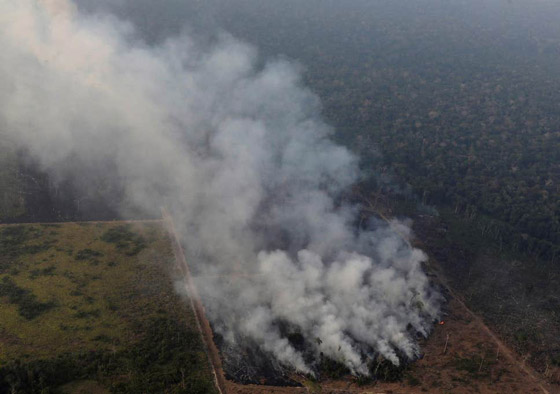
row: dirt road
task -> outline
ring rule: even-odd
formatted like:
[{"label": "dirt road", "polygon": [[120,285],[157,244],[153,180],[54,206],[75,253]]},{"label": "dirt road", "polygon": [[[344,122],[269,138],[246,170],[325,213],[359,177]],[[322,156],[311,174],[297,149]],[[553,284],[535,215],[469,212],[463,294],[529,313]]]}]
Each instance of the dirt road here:
[{"label": "dirt road", "polygon": [[195,285],[192,278],[180,241],[177,235],[173,221],[168,212],[163,207],[162,214],[164,223],[170,235],[177,264],[184,275],[192,308],[194,310],[198,328],[201,333],[206,349],[207,354],[211,365],[216,387],[221,394],[227,393],[226,386],[226,382],[223,371],[219,352],[213,340],[213,334],[209,323],[207,319]]}]

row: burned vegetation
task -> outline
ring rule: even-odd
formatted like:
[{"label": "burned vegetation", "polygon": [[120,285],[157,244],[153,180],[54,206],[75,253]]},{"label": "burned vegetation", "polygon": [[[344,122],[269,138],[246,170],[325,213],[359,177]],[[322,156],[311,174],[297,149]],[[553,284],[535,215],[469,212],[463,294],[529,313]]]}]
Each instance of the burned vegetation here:
[{"label": "burned vegetation", "polygon": [[302,353],[307,364],[314,366],[311,374],[299,374],[291,368],[280,363],[269,353],[262,350],[262,346],[247,338],[236,338],[235,345],[231,345],[219,334],[214,333],[214,340],[222,355],[224,372],[227,379],[245,385],[252,384],[270,386],[301,387],[302,377],[311,381],[321,381],[346,379],[352,376],[355,382],[360,385],[372,384],[378,381],[383,382],[400,382],[405,378],[411,362],[415,362],[402,353],[398,352],[400,364],[396,365],[371,349],[363,352],[362,356],[367,362],[368,374],[353,374],[343,360],[335,360],[321,352],[317,353],[309,341],[321,342],[320,338],[307,339],[297,331],[290,330],[288,325],[281,323],[283,336],[295,349]]}]

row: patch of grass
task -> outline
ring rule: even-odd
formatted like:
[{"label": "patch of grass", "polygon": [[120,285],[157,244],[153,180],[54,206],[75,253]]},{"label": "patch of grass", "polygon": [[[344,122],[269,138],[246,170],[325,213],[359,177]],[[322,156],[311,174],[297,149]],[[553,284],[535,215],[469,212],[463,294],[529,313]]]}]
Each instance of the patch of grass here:
[{"label": "patch of grass", "polygon": [[112,338],[104,334],[100,334],[93,338],[94,341],[97,341],[107,343],[112,343]]},{"label": "patch of grass", "polygon": [[5,275],[0,283],[0,297],[7,297],[9,303],[16,304],[18,307],[18,311],[21,316],[29,320],[33,319],[52,308],[56,305],[52,302],[44,303],[37,301],[36,296],[26,289],[20,287],[9,277]]},{"label": "patch of grass", "polygon": [[117,248],[123,251],[128,256],[135,256],[146,247],[146,241],[144,237],[131,231],[129,225],[122,225],[110,229],[105,232],[100,239],[108,243],[115,244]]},{"label": "patch of grass", "polygon": [[103,256],[103,253],[102,253],[98,251],[87,248],[88,249],[83,249],[77,252],[76,255],[76,260],[89,260],[94,258]]},{"label": "patch of grass", "polygon": [[50,249],[56,242],[51,238],[44,237],[42,230],[36,227],[20,225],[9,225],[0,228],[0,274],[8,272],[13,266],[15,261],[22,256],[27,255],[35,255]]},{"label": "patch of grass", "polygon": [[21,252],[24,254],[37,254],[50,249],[53,245],[53,241],[46,241],[40,244],[30,245],[29,245],[24,248]]},{"label": "patch of grass", "polygon": [[303,382],[304,387],[308,390],[307,391],[313,394],[317,394],[322,392],[322,388],[320,384],[316,381],[315,380],[307,379],[307,380]]},{"label": "patch of grass", "polygon": [[22,225],[14,225],[10,226],[6,226],[2,231],[2,244],[12,244],[17,245],[21,244],[26,241],[27,237],[27,230],[26,226]]},{"label": "patch of grass", "polygon": [[93,310],[89,311],[79,311],[73,315],[77,318],[79,319],[83,319],[92,317],[96,318],[100,317],[101,314],[99,310]]},{"label": "patch of grass", "polygon": [[37,277],[44,276],[53,276],[56,269],[55,265],[50,265],[50,266],[40,269],[35,269],[30,271],[29,276],[30,279],[36,279]]},{"label": "patch of grass", "polygon": [[[211,374],[195,323],[194,315],[186,303],[174,292],[173,281],[169,274],[175,267],[171,246],[164,230],[159,226],[145,226],[141,223],[125,226],[111,223],[86,226],[66,222],[56,229],[56,236],[47,231],[32,230],[43,226],[24,226],[9,233],[19,249],[9,259],[17,269],[10,278],[0,272],[0,319],[3,335],[13,339],[3,344],[0,356],[0,392],[51,393],[65,391],[60,387],[74,381],[92,380],[114,393],[154,392],[193,393],[214,393]],[[43,305],[53,302],[37,319],[22,319],[19,304]],[[42,245],[48,241],[57,245],[47,253],[27,254],[20,251],[30,245]],[[87,262],[103,256],[103,264],[75,264],[78,253]],[[107,234],[119,234],[110,242],[100,239]],[[149,248],[151,253],[138,254],[144,248]],[[0,226],[0,234],[8,227],[20,226]]]},{"label": "patch of grass", "polygon": [[26,226],[21,225],[15,226],[8,226],[4,227],[0,233],[0,255],[9,256],[15,256],[21,253],[21,247],[29,238],[29,233]]}]

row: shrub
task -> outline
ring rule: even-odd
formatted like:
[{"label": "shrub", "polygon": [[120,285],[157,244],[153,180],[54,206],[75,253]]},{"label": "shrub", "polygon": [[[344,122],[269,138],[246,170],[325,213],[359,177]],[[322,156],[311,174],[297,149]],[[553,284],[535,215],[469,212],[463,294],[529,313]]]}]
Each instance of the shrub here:
[{"label": "shrub", "polygon": [[90,249],[85,249],[78,251],[76,255],[76,260],[89,260],[93,258],[102,256],[103,255],[101,252]]},{"label": "shrub", "polygon": [[124,225],[112,228],[108,230],[101,236],[101,240],[106,242],[115,244],[117,248],[123,250],[127,256],[132,256],[136,255],[146,247],[146,240],[140,235],[136,234],[130,230],[130,226]]},{"label": "shrub", "polygon": [[26,289],[20,287],[9,277],[4,277],[0,283],[0,297],[8,297],[9,302],[18,306],[18,311],[21,316],[29,320],[36,318],[36,317],[55,306],[53,302],[45,303],[37,301],[36,296]]}]

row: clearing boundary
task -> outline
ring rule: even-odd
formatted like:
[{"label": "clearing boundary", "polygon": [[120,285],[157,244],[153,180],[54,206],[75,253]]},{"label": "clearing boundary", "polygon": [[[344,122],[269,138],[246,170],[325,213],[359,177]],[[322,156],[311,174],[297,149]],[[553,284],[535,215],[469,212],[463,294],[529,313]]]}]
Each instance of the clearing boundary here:
[{"label": "clearing boundary", "polygon": [[216,387],[220,394],[226,394],[226,383],[222,367],[220,355],[213,339],[213,333],[204,311],[202,304],[191,275],[179,238],[178,238],[172,218],[165,208],[162,208],[162,218],[170,236],[177,264],[184,275],[192,308],[195,313],[195,319],[203,340],[214,378]]}]

